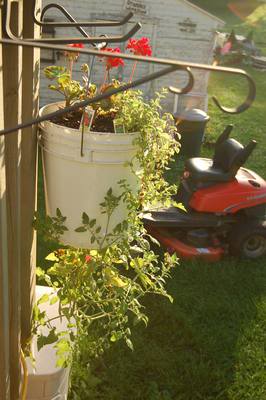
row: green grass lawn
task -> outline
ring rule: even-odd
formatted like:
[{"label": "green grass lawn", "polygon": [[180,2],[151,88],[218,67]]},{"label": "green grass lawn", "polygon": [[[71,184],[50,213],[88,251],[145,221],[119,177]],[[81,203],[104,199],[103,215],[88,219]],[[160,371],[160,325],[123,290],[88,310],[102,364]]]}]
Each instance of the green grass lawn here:
[{"label": "green grass lawn", "polygon": [[115,344],[102,360],[93,364],[91,372],[101,380],[97,386],[90,388],[91,392],[80,390],[80,399],[123,400],[211,400],[218,399],[243,400],[247,399],[262,400],[266,398],[265,370],[266,289],[266,272],[263,263],[259,264],[227,260],[214,264],[181,262],[169,283],[169,291],[175,299],[173,305],[161,299],[150,298],[147,307],[150,317],[149,328],[139,327],[134,330],[133,339],[135,349],[133,353],[122,343]]}]

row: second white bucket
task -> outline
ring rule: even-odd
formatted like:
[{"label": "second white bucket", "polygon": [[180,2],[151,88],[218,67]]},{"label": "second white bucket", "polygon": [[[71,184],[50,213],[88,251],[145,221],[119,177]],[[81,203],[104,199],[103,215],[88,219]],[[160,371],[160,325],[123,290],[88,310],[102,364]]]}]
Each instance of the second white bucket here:
[{"label": "second white bucket", "polygon": [[[83,158],[80,153],[81,135],[80,131],[55,124],[49,121],[45,121],[40,124],[41,133],[39,142],[42,152],[46,211],[48,215],[55,216],[58,207],[62,214],[67,217],[66,224],[68,231],[62,236],[61,241],[65,244],[77,247],[88,248],[96,248],[95,243],[91,244],[89,233],[78,233],[74,230],[82,224],[82,213],[86,212],[90,219],[96,219],[98,225],[102,226],[102,234],[104,233],[107,219],[106,214],[101,214],[100,204],[103,200],[109,188],[113,188],[113,194],[118,195],[122,192],[117,182],[125,178],[135,192],[139,182],[126,163],[132,161],[138,148],[133,143],[138,134],[134,133],[125,134],[103,133],[86,133],[84,137]],[[120,222],[125,219],[127,215],[125,206],[121,204],[115,211],[110,222],[109,233]],[[61,103],[54,103],[43,107],[40,111],[41,116],[57,110]]]}]

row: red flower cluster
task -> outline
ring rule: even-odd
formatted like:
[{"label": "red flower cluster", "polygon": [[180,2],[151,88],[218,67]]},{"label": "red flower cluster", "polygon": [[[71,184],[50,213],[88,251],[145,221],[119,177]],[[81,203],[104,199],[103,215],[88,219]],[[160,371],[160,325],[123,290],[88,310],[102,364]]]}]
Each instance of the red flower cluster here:
[{"label": "red flower cluster", "polygon": [[[104,57],[105,64],[106,66],[106,70],[108,70],[108,71],[113,68],[117,68],[120,66],[124,66],[124,62],[121,58],[117,57]],[[104,51],[110,52],[116,54],[121,53],[121,52],[120,48],[105,48]]]},{"label": "red flower cluster", "polygon": [[84,44],[82,43],[70,43],[72,44],[68,44],[67,47],[78,48],[84,48]]},{"label": "red flower cluster", "polygon": [[134,55],[147,56],[151,56],[152,54],[152,49],[149,43],[149,39],[147,37],[143,37],[143,38],[136,40],[138,39],[130,39],[127,45],[127,49],[129,49]]}]

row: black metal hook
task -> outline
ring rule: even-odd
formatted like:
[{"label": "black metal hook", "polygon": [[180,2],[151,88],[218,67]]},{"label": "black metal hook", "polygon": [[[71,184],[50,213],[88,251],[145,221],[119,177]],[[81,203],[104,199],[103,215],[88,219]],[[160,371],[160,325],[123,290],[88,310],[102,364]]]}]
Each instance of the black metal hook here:
[{"label": "black metal hook", "polygon": [[[64,38],[53,38],[23,39],[28,40],[32,42],[39,42],[57,44],[80,43],[85,43],[89,44],[102,43],[102,36],[92,37],[88,37],[86,32],[86,37]],[[129,32],[122,36],[116,36],[106,37],[105,43],[117,43],[124,42],[131,38],[135,33],[141,29],[141,23],[136,23],[129,31]],[[6,17],[5,24],[5,28],[7,36],[11,39],[16,40],[20,40],[13,33],[10,26],[11,16],[11,1],[7,0],[5,4]],[[73,21],[73,17],[65,10],[67,12],[64,14],[70,16]],[[84,35],[85,30],[82,34]],[[83,29],[79,26],[80,29]]]},{"label": "black metal hook", "polygon": [[[35,22],[42,26],[65,27],[76,27],[81,33],[84,37],[89,38],[89,37],[85,30],[81,28],[81,26],[92,27],[99,27],[120,26],[126,24],[133,16],[132,12],[128,13],[121,21],[105,21],[83,22],[77,22],[73,17],[66,9],[66,8],[56,3],[52,3],[45,6],[42,11],[40,16],[41,21],[38,21],[35,16],[35,3],[33,10],[33,17]],[[52,8],[58,9],[70,22],[43,22],[45,13]],[[136,32],[141,28],[141,24],[136,24],[132,29],[132,30],[128,32],[129,38]],[[96,41],[91,42],[91,44],[95,46]],[[106,45],[101,48],[103,48],[107,46],[108,41],[106,41]],[[74,43],[71,39],[70,43]],[[103,35],[107,38],[109,36]],[[96,43],[101,43],[100,41]],[[136,31],[133,29],[137,29]]]},{"label": "black metal hook", "polygon": [[249,108],[255,99],[256,95],[256,86],[254,81],[251,77],[251,76],[244,72],[245,71],[238,70],[238,72],[230,70],[231,73],[240,74],[244,76],[247,79],[249,87],[249,91],[245,101],[240,105],[238,107],[232,108],[222,106],[218,100],[216,96],[212,96],[212,98],[217,107],[222,111],[226,113],[233,114],[238,114],[243,112]]},{"label": "black metal hook", "polygon": [[[85,37],[89,38],[89,36],[85,30],[81,27],[67,10],[63,7],[59,5],[54,4],[53,7],[59,9],[63,14],[71,23],[75,23],[75,26],[78,31]],[[47,9],[47,7],[44,7],[41,14],[41,21],[43,21],[45,12]],[[40,22],[42,23],[38,25],[44,26],[48,26],[51,24],[48,22]],[[35,23],[37,20],[35,17],[35,5],[34,3],[33,14],[34,21]],[[48,8],[52,8],[52,5],[48,5],[51,7]],[[35,4],[36,2],[36,0],[35,0]]]},{"label": "black metal hook", "polygon": [[[71,26],[75,27],[84,37],[89,38],[91,37],[87,34],[87,33],[79,24],[69,12],[63,7],[59,5],[55,4],[50,4],[43,8],[41,15],[41,21],[37,21],[42,23],[38,25],[45,26],[50,26],[50,25],[54,26],[53,23],[47,22],[41,22],[45,20],[44,19],[45,12],[49,9],[54,8],[58,9],[71,23]],[[98,43],[98,45],[97,46],[94,42],[90,43],[95,47],[102,49],[103,49],[107,46],[107,42]],[[36,20],[35,15],[35,6],[36,0],[35,1],[33,7],[33,15],[34,21]],[[101,35],[101,37],[105,37],[106,39],[106,35]],[[67,22],[64,26],[68,24]]]},{"label": "black metal hook", "polygon": [[194,76],[192,73],[190,68],[188,67],[184,68],[184,70],[188,73],[189,79],[188,83],[187,84],[184,88],[180,89],[178,89],[172,86],[169,86],[169,91],[176,95],[185,94],[189,92],[193,89],[194,83]]},{"label": "black metal hook", "polygon": [[33,6],[32,14],[34,22],[40,26],[66,27],[108,27],[121,26],[126,24],[132,18],[134,14],[130,12],[123,17],[120,21],[108,21],[104,20],[94,21],[80,21],[78,22],[74,20],[70,22],[47,22],[43,21],[44,16],[47,11],[52,8],[56,8],[62,12],[66,17],[70,16],[66,8],[60,5],[55,3],[51,3],[47,5],[42,9],[40,19],[39,21],[36,14],[36,0],[35,0]]}]

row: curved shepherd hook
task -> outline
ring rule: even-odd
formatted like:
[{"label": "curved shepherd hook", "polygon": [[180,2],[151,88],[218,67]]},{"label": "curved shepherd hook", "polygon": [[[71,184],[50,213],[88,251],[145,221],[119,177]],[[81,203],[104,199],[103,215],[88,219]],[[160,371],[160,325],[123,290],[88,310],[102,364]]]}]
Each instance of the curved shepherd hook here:
[{"label": "curved shepherd hook", "polygon": [[216,96],[213,96],[212,98],[217,107],[222,111],[226,113],[233,114],[238,114],[243,112],[249,108],[255,99],[256,95],[256,88],[255,83],[251,76],[244,71],[240,70],[236,70],[230,69],[227,71],[222,71],[225,72],[239,74],[245,77],[248,83],[248,94],[245,101],[237,107],[232,108],[226,107],[221,105]]},{"label": "curved shepherd hook", "polygon": [[[219,101],[216,96],[212,96],[213,101],[218,108],[225,113],[232,114],[239,114],[243,112],[249,108],[254,101],[256,96],[256,86],[254,81],[252,77],[247,73],[243,70],[234,68],[223,67],[208,65],[184,62],[187,68],[187,72],[192,75],[188,84],[182,91],[182,93],[180,93],[172,87],[168,87],[170,91],[175,94],[181,94],[188,93],[192,89],[194,82],[194,77],[190,69],[191,68],[210,71],[211,72],[220,72],[229,74],[233,74],[243,76],[247,80],[248,86],[248,94],[244,102],[239,105],[240,106],[234,107],[227,107],[222,105]],[[188,89],[186,92],[186,87]]]},{"label": "curved shepherd hook", "polygon": [[35,9],[35,4],[33,10],[34,22],[35,22],[44,27],[45,26],[50,25],[50,23],[44,21],[44,16],[46,12],[47,11],[52,8],[55,8],[59,10],[72,24],[74,23],[77,30],[85,37],[89,38],[89,36],[86,31],[82,28],[72,16],[65,8],[59,5],[55,4],[50,4],[43,8],[43,9],[41,13],[40,21],[38,21],[35,17],[34,11]]},{"label": "curved shepherd hook", "polygon": [[194,83],[194,76],[192,73],[190,68],[188,67],[184,68],[180,68],[180,70],[184,70],[188,73],[189,79],[188,83],[187,84],[184,88],[180,89],[178,89],[172,86],[169,86],[169,91],[176,95],[185,94],[189,92],[193,89]]},{"label": "curved shepherd hook", "polygon": [[[65,7],[55,3],[48,4],[42,9],[40,19],[39,21],[37,17],[36,4],[36,0],[35,0],[33,5],[32,12],[33,19],[36,24],[40,26],[66,27],[82,27],[80,26],[89,27],[104,27],[108,26],[108,27],[125,25],[132,18],[134,14],[130,12],[123,17],[120,21],[108,21],[104,20],[94,21],[80,21],[78,22],[73,19],[68,18],[72,17],[68,12]],[[71,22],[59,22],[43,21],[44,16],[47,11],[52,8],[56,8],[62,12],[69,20]]]},{"label": "curved shepherd hook", "polygon": [[[90,22],[86,24],[81,24],[74,22],[73,23],[79,30],[82,33],[83,37],[79,37],[67,38],[68,37],[60,38],[39,38],[23,39],[27,41],[39,43],[64,44],[73,43],[89,43],[94,45],[96,43],[102,43],[102,36],[92,37],[85,36],[85,31],[81,29],[80,25],[94,26],[106,26],[105,22],[94,21],[96,22]],[[131,38],[135,33],[141,29],[141,23],[136,23],[125,35],[121,36],[114,36],[106,37],[105,43],[113,43],[124,42]],[[11,27],[11,0],[7,0],[5,4],[5,30],[8,37],[13,40],[21,40],[13,34]],[[57,8],[62,11],[63,7],[52,4],[50,5]],[[69,16],[70,14],[64,9],[64,14]],[[129,13],[126,17],[126,19],[129,17]],[[72,21],[75,21],[72,16]]]},{"label": "curved shepherd hook", "polygon": [[189,81],[186,87],[181,90],[176,90],[174,87],[170,86],[169,89],[171,92],[178,95],[187,93],[192,90],[194,83],[194,77],[191,71],[190,67],[194,67],[196,69],[202,69],[217,72],[232,73],[230,74],[242,75],[247,80],[248,84],[248,94],[245,101],[236,107],[227,107],[222,105],[219,101],[216,96],[212,96],[212,99],[218,108],[225,113],[232,114],[239,114],[243,112],[249,108],[255,99],[256,95],[256,88],[255,83],[251,76],[244,71],[240,69],[219,67],[217,66],[206,66],[199,64],[188,64],[191,66],[186,68],[186,69],[189,74]]},{"label": "curved shepherd hook", "polygon": [[[51,3],[44,7],[41,13],[41,19],[39,22],[36,18],[35,13],[35,3],[33,9],[33,13],[34,21],[40,25],[43,26],[50,26],[50,25],[59,27],[72,26],[78,30],[83,36],[89,39],[90,38],[88,34],[66,9],[62,6],[57,4],[53,4]],[[44,16],[47,11],[53,8],[55,8],[59,10],[70,22],[62,23],[45,22],[44,20]],[[102,42],[104,43],[98,43],[98,45],[94,44],[96,43],[91,43],[92,46],[102,49],[106,47],[107,46],[107,42]],[[103,36],[106,37],[106,35]]]}]

